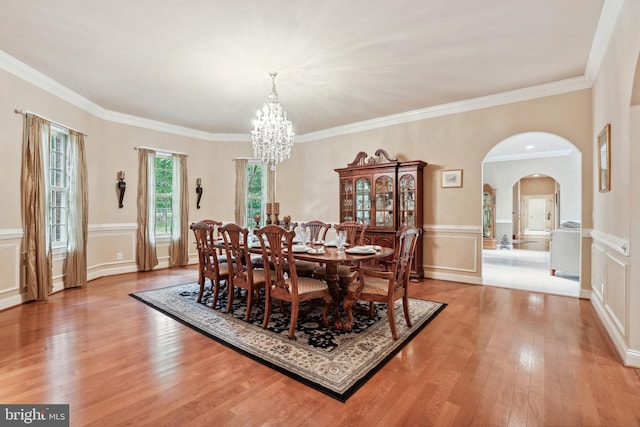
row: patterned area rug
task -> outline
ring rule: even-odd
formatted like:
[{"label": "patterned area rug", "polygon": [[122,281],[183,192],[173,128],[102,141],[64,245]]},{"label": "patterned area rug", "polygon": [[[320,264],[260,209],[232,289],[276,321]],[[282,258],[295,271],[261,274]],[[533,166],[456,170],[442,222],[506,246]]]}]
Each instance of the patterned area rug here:
[{"label": "patterned area rug", "polygon": [[227,301],[225,294],[221,295],[215,309],[211,309],[212,294],[206,291],[201,304],[196,302],[198,283],[189,283],[160,289],[137,292],[132,296],[165,314],[227,346],[249,357],[320,391],[340,401],[344,402],[440,312],[447,304],[410,298],[410,313],[413,326],[409,329],[405,323],[401,300],[396,303],[395,310],[398,341],[392,339],[384,304],[375,304],[375,314],[372,318],[367,314],[356,314],[352,332],[343,332],[323,327],[320,322],[322,303],[301,307],[296,333],[296,341],[287,338],[289,317],[285,307],[284,314],[279,307],[274,307],[268,329],[261,329],[264,307],[259,303],[254,305],[250,323],[243,320],[246,308],[245,298],[236,297],[231,314],[224,313]]}]

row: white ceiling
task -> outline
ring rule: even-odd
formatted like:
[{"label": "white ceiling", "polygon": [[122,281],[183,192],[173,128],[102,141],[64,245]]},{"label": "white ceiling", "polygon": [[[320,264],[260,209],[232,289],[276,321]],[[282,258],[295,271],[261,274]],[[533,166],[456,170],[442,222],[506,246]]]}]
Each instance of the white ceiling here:
[{"label": "white ceiling", "polygon": [[608,38],[608,6],[621,0],[288,0],[153,0],[1,0],[0,50],[106,111],[217,134],[249,134],[252,119],[271,89],[269,70],[278,71],[277,85],[280,99],[299,136],[359,122],[432,111],[469,100],[520,90],[578,81],[587,87]]}]

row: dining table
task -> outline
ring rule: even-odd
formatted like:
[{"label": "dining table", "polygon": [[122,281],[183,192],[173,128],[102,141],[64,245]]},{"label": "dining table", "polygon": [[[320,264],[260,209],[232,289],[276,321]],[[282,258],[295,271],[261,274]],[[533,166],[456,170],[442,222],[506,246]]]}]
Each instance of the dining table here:
[{"label": "dining table", "polygon": [[[343,325],[340,315],[340,307],[343,297],[346,293],[346,289],[341,289],[338,271],[338,265],[357,265],[364,261],[389,257],[394,254],[394,248],[368,245],[351,248],[339,248],[329,245],[311,243],[306,245],[307,250],[293,250],[292,252],[294,259],[299,260],[316,262],[325,265],[326,271],[325,278],[333,299],[334,325],[335,329],[342,329]],[[258,246],[254,246],[249,249],[251,253],[261,253],[262,249]],[[356,250],[361,247],[363,250]]]}]

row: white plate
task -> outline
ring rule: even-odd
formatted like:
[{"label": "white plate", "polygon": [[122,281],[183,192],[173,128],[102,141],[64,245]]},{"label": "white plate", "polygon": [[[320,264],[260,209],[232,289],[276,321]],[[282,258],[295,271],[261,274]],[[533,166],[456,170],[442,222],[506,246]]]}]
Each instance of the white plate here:
[{"label": "white plate", "polygon": [[357,246],[346,250],[345,252],[352,254],[371,254],[376,252],[375,248],[371,246]]},{"label": "white plate", "polygon": [[309,252],[309,251],[311,248],[307,246],[301,245],[293,245],[291,248],[292,252],[297,253]]},{"label": "white plate", "polygon": [[[330,247],[336,247],[337,245],[335,241],[328,241],[330,242],[325,242],[324,245]],[[345,243],[344,246],[347,247],[350,245],[347,243]]]}]

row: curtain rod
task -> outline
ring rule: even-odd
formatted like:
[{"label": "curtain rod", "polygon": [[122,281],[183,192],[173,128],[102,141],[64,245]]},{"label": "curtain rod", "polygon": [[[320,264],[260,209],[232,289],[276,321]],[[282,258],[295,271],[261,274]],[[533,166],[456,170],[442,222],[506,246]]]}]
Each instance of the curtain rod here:
[{"label": "curtain rod", "polygon": [[66,129],[72,131],[79,133],[86,137],[88,137],[88,135],[80,131],[55,121],[48,118],[32,112],[27,110],[16,109],[13,111],[17,114],[20,114],[25,115],[30,114],[38,117],[42,119],[46,120],[52,124]]},{"label": "curtain rod", "polygon": [[152,147],[142,146],[137,146],[139,147],[134,147],[134,150],[145,149],[163,153],[181,155],[188,157],[190,157],[186,153],[169,150],[164,149],[160,149]]}]

